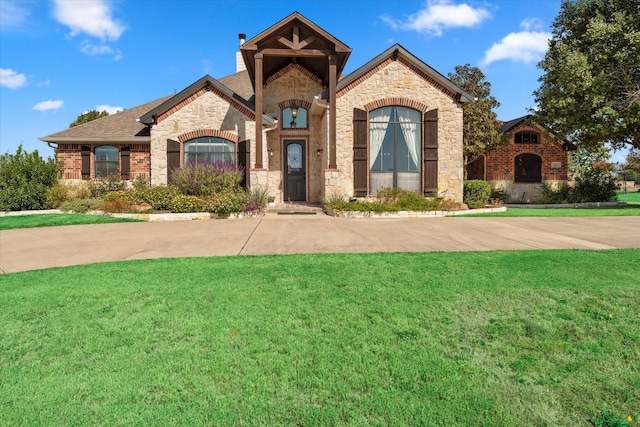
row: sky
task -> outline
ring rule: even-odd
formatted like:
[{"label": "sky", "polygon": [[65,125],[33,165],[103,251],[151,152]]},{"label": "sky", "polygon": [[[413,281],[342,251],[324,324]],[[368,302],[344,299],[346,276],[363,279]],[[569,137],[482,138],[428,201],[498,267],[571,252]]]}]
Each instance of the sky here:
[{"label": "sky", "polygon": [[[312,1],[248,0],[0,0],[0,153],[14,153],[19,143],[28,151],[37,150],[45,158],[53,155],[53,150],[38,138],[66,129],[81,114],[90,110],[106,111],[112,114],[180,91],[207,74],[219,79],[235,72],[235,52],[239,49],[238,33],[245,33],[249,39],[296,11],[300,13],[353,49],[343,73],[350,73],[397,42],[444,76],[453,73],[456,65],[468,64],[480,68],[491,85],[491,94],[502,104],[496,111],[500,120],[507,121],[524,115],[535,106],[533,91],[538,88],[541,71],[536,65],[544,56],[551,33],[551,25],[560,10],[560,0],[316,0]],[[613,153],[612,161],[624,161],[625,152]]]}]

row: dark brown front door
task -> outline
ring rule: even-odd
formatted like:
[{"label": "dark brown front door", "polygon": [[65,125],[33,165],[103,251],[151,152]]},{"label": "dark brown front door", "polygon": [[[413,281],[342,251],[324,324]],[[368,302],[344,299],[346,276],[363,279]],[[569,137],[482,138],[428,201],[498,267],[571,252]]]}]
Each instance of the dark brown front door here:
[{"label": "dark brown front door", "polygon": [[284,172],[284,201],[306,201],[306,153],[304,140],[285,140],[283,146],[284,160],[283,158]]}]

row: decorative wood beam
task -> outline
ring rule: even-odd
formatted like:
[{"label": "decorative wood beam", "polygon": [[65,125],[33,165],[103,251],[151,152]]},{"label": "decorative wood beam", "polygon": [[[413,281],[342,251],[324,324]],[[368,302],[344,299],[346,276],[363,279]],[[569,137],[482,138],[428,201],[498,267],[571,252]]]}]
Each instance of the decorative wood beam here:
[{"label": "decorative wood beam", "polygon": [[316,40],[316,38],[315,36],[311,36],[306,39],[298,43],[297,49],[302,49],[304,48],[311,43]]},{"label": "decorative wood beam", "polygon": [[259,51],[265,56],[271,56],[294,57],[324,57],[329,56],[333,54],[333,52],[329,50],[309,49],[286,49],[270,48],[266,48]]},{"label": "decorative wood beam", "polygon": [[290,49],[294,49],[294,44],[289,40],[283,36],[280,36],[277,40],[277,41]]},{"label": "decorative wood beam", "polygon": [[256,53],[254,57],[255,61],[255,111],[256,115],[255,120],[255,139],[256,143],[255,152],[255,169],[263,169],[263,162],[262,149],[263,145],[262,136],[262,126],[263,104],[263,55],[260,53]]},{"label": "decorative wood beam", "polygon": [[336,154],[336,122],[336,94],[337,72],[337,64],[336,57],[333,55],[329,57],[329,110],[330,114],[329,131],[329,169],[337,169]]}]

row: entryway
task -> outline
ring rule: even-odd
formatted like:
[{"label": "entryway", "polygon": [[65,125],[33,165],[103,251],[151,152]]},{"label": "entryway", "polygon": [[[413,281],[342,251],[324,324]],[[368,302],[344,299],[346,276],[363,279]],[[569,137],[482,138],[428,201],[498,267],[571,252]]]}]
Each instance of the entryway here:
[{"label": "entryway", "polygon": [[283,140],[283,177],[284,183],[283,187],[284,197],[284,201],[306,201],[306,140]]}]

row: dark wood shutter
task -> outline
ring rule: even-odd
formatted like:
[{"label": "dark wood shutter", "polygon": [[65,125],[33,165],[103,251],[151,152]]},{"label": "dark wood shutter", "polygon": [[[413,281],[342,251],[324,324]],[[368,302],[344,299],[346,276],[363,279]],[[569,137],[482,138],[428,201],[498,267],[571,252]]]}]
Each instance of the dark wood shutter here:
[{"label": "dark wood shutter", "polygon": [[91,148],[88,146],[81,146],[81,175],[83,180],[89,180],[91,176],[90,160],[91,152]]},{"label": "dark wood shutter", "polygon": [[438,192],[438,109],[425,112],[424,119],[424,154],[423,158],[424,162],[424,194],[430,196],[437,196]]},{"label": "dark wood shutter", "polygon": [[120,171],[121,179],[126,180],[130,179],[130,147],[122,147],[120,151]]},{"label": "dark wood shutter", "polygon": [[180,145],[178,141],[167,139],[167,166],[168,180],[167,184],[172,184],[173,174],[175,170],[180,168]]},{"label": "dark wood shutter", "polygon": [[241,184],[245,189],[248,189],[250,184],[249,182],[250,172],[250,140],[246,140],[244,141],[240,141],[237,145],[237,162],[238,166],[242,166],[244,170],[244,177]]},{"label": "dark wood shutter", "polygon": [[368,134],[367,121],[368,116],[367,111],[354,108],[353,113],[353,162],[354,196],[359,197],[366,197],[368,188],[368,172],[369,168],[367,158],[367,132]]}]

